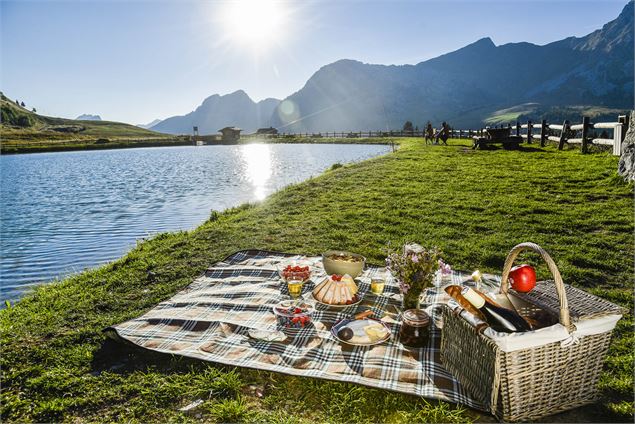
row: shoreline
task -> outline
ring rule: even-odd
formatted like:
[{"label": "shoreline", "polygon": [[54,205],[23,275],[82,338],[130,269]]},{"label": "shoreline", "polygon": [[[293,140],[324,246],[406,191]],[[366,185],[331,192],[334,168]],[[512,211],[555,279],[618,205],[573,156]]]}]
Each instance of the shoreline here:
[{"label": "shoreline", "polygon": [[[631,235],[635,226],[632,214],[632,187],[614,179],[617,158],[600,154],[581,155],[576,151],[558,151],[552,146],[526,151],[470,151],[466,140],[452,139],[449,146],[432,146],[401,138],[398,151],[325,172],[318,176],[276,191],[259,204],[244,204],[213,215],[192,231],[163,233],[136,245],[128,254],[111,263],[35,290],[11,307],[0,311],[0,340],[3,346],[3,421],[184,421],[188,417],[178,409],[202,398],[201,420],[215,419],[209,411],[221,405],[234,405],[239,416],[232,421],[273,421],[282,416],[301,422],[346,421],[389,421],[397,415],[405,421],[494,422],[493,417],[457,406],[364,387],[191,361],[145,352],[107,341],[102,329],[138,316],[187,286],[209,266],[235,251],[252,248],[314,254],[333,248],[359,252],[371,262],[383,261],[382,247],[389,241],[412,240],[441,247],[454,268],[499,273],[509,248],[521,241],[533,241],[546,248],[555,259],[566,281],[632,310],[632,288],[628,282],[634,247]],[[556,422],[632,421],[632,312],[628,313],[616,327],[601,383],[601,402],[549,417]],[[325,411],[319,405],[354,396],[357,401]],[[259,396],[251,387],[262,389]]]},{"label": "shoreline", "polygon": [[207,143],[199,146],[188,140],[176,140],[166,141],[152,140],[147,142],[142,140],[116,141],[102,144],[88,143],[83,143],[63,145],[34,145],[31,147],[18,147],[8,150],[4,148],[0,149],[0,155],[11,155],[71,151],[104,150],[156,147],[191,146],[196,147],[208,146],[239,145],[258,143],[269,144],[365,144],[388,145],[398,145],[395,142],[399,137],[347,138],[325,138],[299,137],[289,138],[285,137],[275,138],[264,138],[252,136],[246,136],[238,141],[232,142],[221,142]]}]

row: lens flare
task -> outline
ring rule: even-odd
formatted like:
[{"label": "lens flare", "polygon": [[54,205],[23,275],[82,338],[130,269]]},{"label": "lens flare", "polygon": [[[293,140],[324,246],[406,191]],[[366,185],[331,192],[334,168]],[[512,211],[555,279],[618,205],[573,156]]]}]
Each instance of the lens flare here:
[{"label": "lens flare", "polygon": [[289,123],[299,119],[300,115],[299,109],[296,103],[291,100],[287,99],[280,103],[278,110],[278,114],[280,118],[283,123]]}]

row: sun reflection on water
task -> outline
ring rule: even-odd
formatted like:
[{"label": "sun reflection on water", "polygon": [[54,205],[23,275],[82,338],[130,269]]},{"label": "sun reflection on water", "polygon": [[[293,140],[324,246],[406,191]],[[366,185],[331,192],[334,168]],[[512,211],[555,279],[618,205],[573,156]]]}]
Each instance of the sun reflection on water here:
[{"label": "sun reflection on water", "polygon": [[270,146],[266,144],[248,144],[241,146],[240,152],[245,165],[245,174],[248,180],[254,187],[254,195],[257,200],[263,200],[266,196],[266,184],[272,174],[272,164]]}]

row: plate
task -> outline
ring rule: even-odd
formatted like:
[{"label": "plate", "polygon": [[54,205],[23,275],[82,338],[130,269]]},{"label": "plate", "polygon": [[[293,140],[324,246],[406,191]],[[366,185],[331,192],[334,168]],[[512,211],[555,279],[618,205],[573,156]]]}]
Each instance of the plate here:
[{"label": "plate", "polygon": [[273,342],[284,341],[288,337],[284,333],[278,330],[271,330],[255,329],[253,328],[248,330],[248,333],[251,338],[264,341]]},{"label": "plate", "polygon": [[[331,329],[331,333],[336,340],[342,343],[355,346],[371,346],[380,344],[390,339],[391,335],[390,329],[386,323],[375,319],[369,318],[358,320],[345,318],[335,323]],[[367,334],[363,327],[380,325],[386,329],[385,336],[373,341]],[[343,340],[339,338],[337,334],[343,327],[347,327],[353,330],[354,335],[351,340]]]},{"label": "plate", "polygon": [[359,305],[362,301],[364,297],[364,295],[360,292],[358,292],[358,299],[356,302],[349,304],[332,304],[324,303],[315,298],[315,297],[311,291],[311,295],[316,303],[329,308],[340,309],[348,308],[349,307]]}]

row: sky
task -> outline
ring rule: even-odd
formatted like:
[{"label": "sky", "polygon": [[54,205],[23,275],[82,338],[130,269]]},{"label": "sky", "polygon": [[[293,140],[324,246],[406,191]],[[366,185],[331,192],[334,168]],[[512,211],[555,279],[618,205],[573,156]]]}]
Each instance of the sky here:
[{"label": "sky", "polygon": [[104,119],[137,124],[189,113],[211,94],[224,94],[243,89],[256,101],[269,97],[283,98],[299,90],[320,67],[344,58],[379,64],[414,64],[460,48],[484,37],[490,37],[496,45],[525,41],[541,45],[570,36],[584,36],[617,17],[627,0],[515,0],[359,1],[347,0],[297,1],[285,0],[189,1],[185,0],[129,1],[68,1],[0,0],[0,90],[11,99],[17,98],[46,115],[74,118],[81,114],[98,114]]}]

